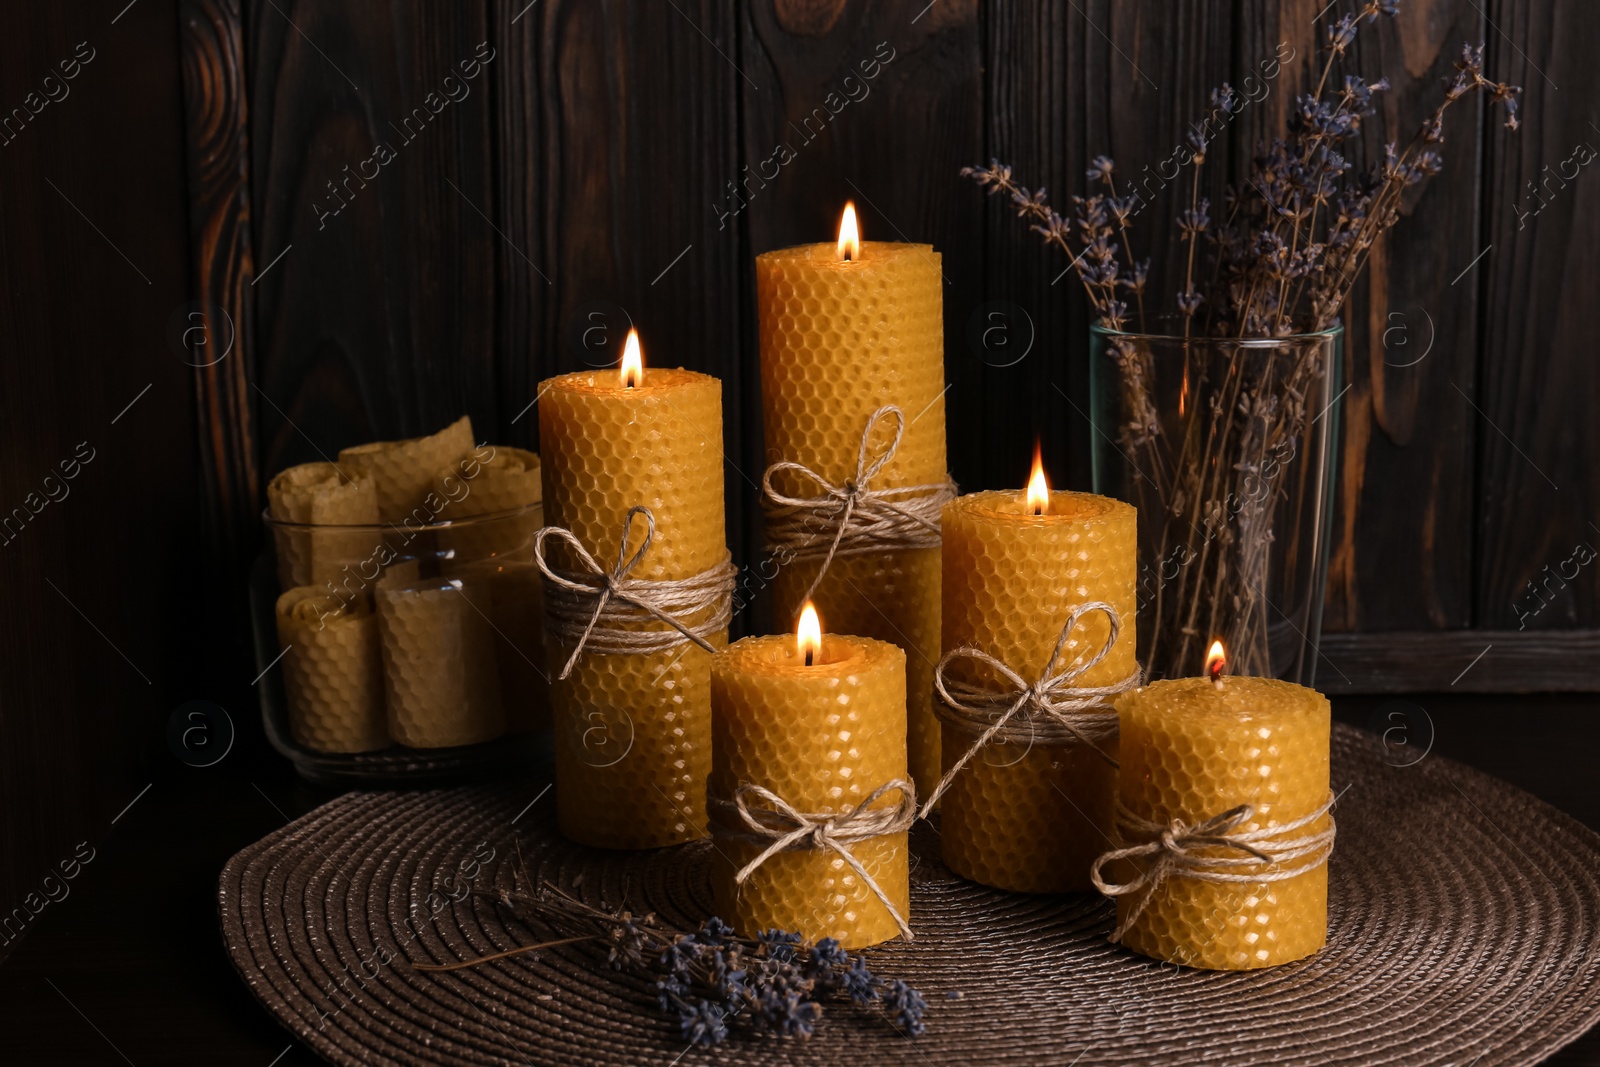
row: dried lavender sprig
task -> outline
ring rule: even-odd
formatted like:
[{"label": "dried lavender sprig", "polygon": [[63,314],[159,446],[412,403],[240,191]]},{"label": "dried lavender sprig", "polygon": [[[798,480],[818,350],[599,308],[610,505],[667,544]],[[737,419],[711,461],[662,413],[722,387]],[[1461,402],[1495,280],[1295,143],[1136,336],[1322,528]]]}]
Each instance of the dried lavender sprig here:
[{"label": "dried lavender sprig", "polygon": [[[557,887],[533,881],[524,868],[520,881],[534,888],[475,889],[475,894],[512,910],[520,918],[578,932],[578,936],[514,951],[530,951],[575,941],[596,940],[608,945],[608,963],[617,970],[653,970],[658,976],[656,986],[658,1007],[677,1020],[683,1040],[705,1048],[724,1042],[738,1025],[791,1037],[809,1037],[823,1018],[825,1000],[832,998],[881,1009],[901,1033],[914,1037],[924,1033],[925,999],[902,980],[886,983],[869,969],[865,954],[848,952],[829,937],[807,946],[799,933],[771,930],[743,939],[715,916],[693,933],[672,929],[652,914],[638,915],[624,907],[596,907]],[[451,966],[470,966],[511,954],[503,953]]]}]

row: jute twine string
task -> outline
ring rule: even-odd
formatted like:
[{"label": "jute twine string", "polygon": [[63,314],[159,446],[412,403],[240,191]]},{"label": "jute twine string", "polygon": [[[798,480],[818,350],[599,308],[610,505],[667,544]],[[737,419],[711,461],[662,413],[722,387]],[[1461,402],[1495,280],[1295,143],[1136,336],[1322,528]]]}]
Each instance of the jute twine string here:
[{"label": "jute twine string", "polygon": [[[801,602],[810,599],[836,555],[878,550],[899,550],[934,547],[940,544],[940,518],[943,506],[956,496],[956,486],[947,478],[942,482],[882,489],[871,488],[871,482],[894,456],[907,426],[902,410],[889,404],[871,413],[861,437],[854,474],[841,485],[834,485],[816,471],[798,462],[778,461],[767,468],[763,477],[767,548],[772,553],[787,553],[791,559],[823,558],[823,562]],[[775,489],[773,476],[788,471],[814,483],[821,491],[810,497],[789,496]],[[872,435],[880,420],[893,419],[894,433],[886,448],[874,459],[869,453]]]},{"label": "jute twine string", "polygon": [[[748,782],[735,789],[732,799],[708,798],[711,813],[736,822],[743,829],[731,828],[724,822],[713,821],[713,836],[765,846],[761,852],[735,874],[735,884],[742,886],[756,870],[779,852],[800,849],[833,852],[845,861],[890,913],[907,942],[915,939],[908,923],[880,885],[853,854],[852,845],[887,835],[907,832],[918,816],[914,786],[904,779],[893,779],[879,786],[852,810],[840,813],[808,813],[800,811],[769,789]],[[900,801],[891,807],[872,807],[891,791],[899,791]]]},{"label": "jute twine string", "polygon": [[[924,805],[921,815],[926,817],[962,769],[990,742],[1052,745],[1085,744],[1115,766],[1117,761],[1099,746],[1118,735],[1118,718],[1107,705],[1108,698],[1138,685],[1138,670],[1114,683],[1101,686],[1078,686],[1073,683],[1109,656],[1120,635],[1120,615],[1106,602],[1094,601],[1076,606],[1067,618],[1050,658],[1037,679],[1029,682],[1001,660],[977,648],[964,645],[945,654],[935,669],[935,687],[939,697],[933,710],[941,722],[977,739],[944,775]],[[1106,640],[1090,659],[1072,666],[1058,667],[1070,635],[1084,615],[1097,611],[1106,614],[1109,624]],[[948,666],[958,659],[972,660],[994,669],[1007,685],[993,688],[947,677]]]},{"label": "jute twine string", "polygon": [[[558,527],[542,527],[534,537],[534,557],[543,575],[547,632],[574,647],[558,678],[566,679],[585,650],[604,655],[660,652],[691,641],[708,652],[717,650],[706,638],[729,625],[736,570],[728,554],[714,567],[681,580],[651,580],[628,577],[648,553],[657,527],[650,508],[636,505],[627,512],[615,566],[607,571],[569,530]],[[546,557],[548,541],[553,538],[566,542],[588,573],[560,571],[551,566]],[[646,519],[646,535],[636,549],[630,550],[633,519],[640,514]],[[669,630],[637,628],[651,619],[667,624]],[[705,616],[692,624],[681,619]]]},{"label": "jute twine string", "polygon": [[[1137,817],[1118,800],[1115,821],[1122,841],[1140,841],[1098,856],[1091,868],[1091,881],[1102,894],[1112,898],[1142,892],[1136,904],[1117,925],[1109,940],[1119,941],[1148,905],[1158,887],[1170,877],[1213,883],[1268,883],[1288,880],[1313,870],[1327,862],[1334,845],[1337,827],[1331,816],[1324,830],[1292,836],[1331,812],[1335,799],[1330,793],[1328,800],[1309,814],[1286,823],[1250,831],[1233,832],[1255,817],[1255,805],[1243,804],[1191,826],[1176,818],[1164,824]],[[1105,865],[1119,860],[1153,858],[1153,862],[1126,883],[1107,882],[1100,873]],[[1235,855],[1201,854],[1206,849],[1226,849]]]}]

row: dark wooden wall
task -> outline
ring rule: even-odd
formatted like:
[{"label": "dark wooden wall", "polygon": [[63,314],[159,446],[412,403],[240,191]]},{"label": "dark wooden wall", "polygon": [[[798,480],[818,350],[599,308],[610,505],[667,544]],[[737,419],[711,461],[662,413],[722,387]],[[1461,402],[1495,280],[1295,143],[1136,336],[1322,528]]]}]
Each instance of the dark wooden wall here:
[{"label": "dark wooden wall", "polygon": [[196,661],[194,635],[208,625],[209,601],[200,575],[192,371],[169,341],[169,329],[186,298],[184,134],[172,0],[145,0],[113,23],[126,0],[89,3],[9,5],[0,46],[0,119],[11,118],[0,142],[0,520],[13,520],[0,535],[0,919],[0,958],[66,891],[59,866],[103,846],[118,815],[150,784],[167,714],[178,701],[204,691],[205,665]]},{"label": "dark wooden wall", "polygon": [[[1087,484],[1085,310],[1069,276],[1005,210],[955,174],[960,165],[998,156],[1063,203],[1100,152],[1134,172],[1168,155],[1218,82],[1239,84],[1286,44],[1297,56],[1237,120],[1214,171],[1241,174],[1254,139],[1281,124],[1337,13],[1319,0],[1018,0],[679,0],[666,4],[555,0],[409,5],[247,0],[237,18],[243,94],[232,104],[248,162],[248,240],[260,278],[240,295],[239,313],[254,323],[251,351],[205,392],[226,447],[209,465],[210,497],[247,545],[262,475],[367,438],[425,432],[467,410],[485,437],[532,442],[536,381],[597,359],[578,342],[587,323],[638,324],[650,359],[710,371],[726,380],[730,543],[750,559],[762,456],[753,360],[752,255],[768,248],[828,237],[844,199],[856,200],[870,237],[931,241],[944,253],[951,468],[967,489],[1017,484],[1037,432],[1051,468]],[[1548,584],[1580,543],[1599,544],[1593,408],[1600,384],[1586,341],[1586,293],[1600,281],[1600,180],[1583,171],[1534,218],[1524,183],[1600,137],[1588,45],[1600,38],[1600,10],[1575,0],[1408,0],[1400,19],[1363,30],[1356,59],[1395,84],[1381,102],[1387,128],[1408,134],[1434,104],[1463,42],[1488,41],[1490,72],[1526,86],[1524,130],[1514,135],[1474,99],[1447,120],[1446,171],[1413,203],[1352,306],[1324,681],[1336,690],[1450,685],[1506,689],[1600,685],[1600,566]],[[469,89],[418,132],[399,126],[466,59],[493,53]],[[1170,210],[1147,211],[1138,228],[1155,251],[1171,239]],[[1001,313],[1019,362],[974,340]],[[397,154],[371,182],[347,180],[382,142]],[[222,21],[239,0],[186,0]],[[1553,628],[1569,632],[1559,666],[1544,657]],[[856,95],[825,122],[804,120],[849,91]],[[1157,288],[1174,288],[1157,254]],[[771,178],[779,144],[793,156]]]}]

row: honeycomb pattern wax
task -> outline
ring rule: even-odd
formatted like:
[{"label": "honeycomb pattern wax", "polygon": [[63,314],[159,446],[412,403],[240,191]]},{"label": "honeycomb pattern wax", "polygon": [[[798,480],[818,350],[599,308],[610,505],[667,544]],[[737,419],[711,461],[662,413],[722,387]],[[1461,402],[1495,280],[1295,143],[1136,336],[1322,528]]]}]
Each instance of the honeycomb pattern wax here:
[{"label": "honeycomb pattern wax", "polygon": [[276,602],[276,624],[280,645],[287,648],[282,660],[291,736],[299,745],[325,752],[354,753],[384,748],[388,743],[377,620],[364,597],[345,603],[316,586],[302,586],[283,593]]},{"label": "honeycomb pattern wax", "polygon": [[[1046,514],[1034,515],[1020,490],[968,494],[945,506],[943,525],[943,644],[946,651],[967,645],[989,653],[1031,682],[1044,670],[1071,610],[1087,601],[1104,601],[1117,610],[1123,626],[1113,651],[1073,683],[1081,687],[1113,684],[1135,672],[1136,511],[1131,505],[1091,494],[1055,491]],[[941,832],[943,858],[950,870],[975,881],[1014,892],[1090,891],[1089,868],[1110,845],[1116,769],[1089,747],[991,743],[960,771],[943,797]],[[1089,660],[1104,644],[1110,623],[1102,612],[1083,615],[1063,651],[1058,668]],[[958,658],[946,670],[951,678],[991,688],[1004,684],[992,667]],[[943,739],[944,767],[954,766],[975,738],[946,726]],[[1099,746],[1115,759],[1115,740]]]},{"label": "honeycomb pattern wax", "polygon": [[344,449],[338,455],[338,465],[351,477],[368,476],[375,482],[380,520],[386,523],[402,522],[409,516],[417,523],[431,522],[445,502],[441,498],[427,499],[436,492],[436,481],[440,471],[464,459],[473,452],[473,437],[470,419],[464,416],[434,435],[389,442],[375,442]]},{"label": "honeycomb pattern wax", "polygon": [[274,520],[297,525],[273,527],[281,588],[285,590],[304,585],[318,585],[339,579],[344,566],[354,567],[367,560],[384,540],[381,530],[314,530],[307,527],[327,525],[344,526],[378,524],[379,514],[375,483],[366,476],[347,477],[333,463],[315,462],[291,467],[277,474],[268,485],[269,516]]},{"label": "honeycomb pattern wax", "polygon": [[[1316,811],[1327,800],[1329,789],[1330,706],[1321,694],[1286,681],[1226,676],[1219,690],[1208,678],[1161,680],[1117,698],[1122,723],[1120,797],[1136,817],[1157,823],[1178,819],[1193,825],[1247,802],[1255,806],[1255,818],[1236,829],[1245,832],[1287,823]],[[1284,881],[1249,884],[1210,883],[1174,877],[1163,880],[1121,940],[1143,955],[1200,968],[1238,970],[1271,966],[1307,957],[1325,945],[1327,929],[1327,868],[1326,864]],[[1118,897],[1119,923],[1128,915],[1141,894]],[[1300,836],[1326,829],[1328,815],[1294,834]]]},{"label": "honeycomb pattern wax", "polygon": [[396,742],[415,748],[453,747],[487,741],[506,732],[496,657],[496,636],[484,606],[490,595],[483,585],[470,597],[459,580],[386,578],[377,584],[375,596],[381,638],[389,732]]},{"label": "honeycomb pattern wax", "polygon": [[[712,667],[715,743],[710,793],[729,799],[738,785],[749,783],[765,787],[804,813],[850,811],[883,783],[906,776],[904,652],[896,646],[874,640],[828,634],[812,667],[805,666],[792,635],[744,638],[716,658]],[[899,928],[883,904],[843,859],[832,851],[794,850],[774,854],[739,887],[733,875],[763,850],[761,844],[718,837],[713,863],[716,911],[747,937],[770,927],[800,932],[808,943],[830,936],[852,950],[898,937]],[[852,852],[909,922],[909,856],[905,832],[867,840],[851,846]],[[892,807],[900,800],[898,793],[888,793],[875,807]]]},{"label": "honeycomb pattern wax", "polygon": [[[568,529],[608,572],[615,564],[626,514],[636,504],[650,507],[657,527],[649,552],[629,576],[654,580],[686,579],[714,567],[726,557],[721,384],[716,378],[685,370],[648,367],[638,386],[624,389],[615,370],[568,374],[540,384],[539,414],[546,525]],[[596,847],[647,849],[705,836],[705,779],[711,764],[710,654],[691,644],[651,654],[581,655],[566,680],[555,677],[572,650],[551,640],[547,646],[556,744],[558,818],[561,831],[572,840]],[[566,545],[552,541],[551,565],[570,571],[581,569]],[[636,519],[631,546],[641,544],[646,524]],[[713,645],[726,642],[725,631],[711,638]]]},{"label": "honeycomb pattern wax", "polygon": [[436,532],[437,549],[457,561],[477,560],[517,553],[522,549],[531,549],[532,538],[542,524],[540,510],[529,506],[540,502],[542,490],[540,459],[535,453],[506,446],[485,446],[464,460],[439,473],[436,487],[444,503],[438,519],[451,523],[474,517],[515,511],[492,521],[444,527]]},{"label": "honeycomb pattern wax", "polygon": [[[907,424],[896,453],[870,485],[877,489],[940,483],[947,479],[940,255],[927,245],[864,241],[860,260],[840,262],[834,244],[809,245],[765,253],[757,257],[761,382],[767,462],[797,461],[838,486],[854,474],[861,437],[874,410],[892,404],[903,411]],[[836,630],[898,643],[906,652],[910,770],[921,793],[932,790],[939,773],[939,725],[931,711],[932,674],[939,657],[938,548],[864,554],[836,560],[812,597],[818,609]],[[780,561],[773,587],[774,624],[789,627],[821,561]],[[813,496],[816,486],[784,473],[774,487],[788,495]],[[885,421],[873,441],[880,453],[893,427]]]}]

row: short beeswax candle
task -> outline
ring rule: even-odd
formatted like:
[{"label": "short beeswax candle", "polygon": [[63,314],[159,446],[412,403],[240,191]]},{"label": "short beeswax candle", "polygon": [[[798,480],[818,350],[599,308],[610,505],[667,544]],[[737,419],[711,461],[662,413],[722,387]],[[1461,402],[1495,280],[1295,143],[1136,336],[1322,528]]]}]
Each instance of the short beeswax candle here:
[{"label": "short beeswax candle", "polygon": [[[715,744],[709,794],[725,802],[744,784],[765,788],[799,812],[842,814],[853,810],[886,783],[906,778],[905,653],[896,646],[870,639],[830,634],[820,640],[808,666],[793,634],[746,638],[726,648],[712,663]],[[851,949],[890,940],[901,932],[892,914],[848,862],[834,851],[800,848],[774,853],[738,886],[734,875],[764,851],[763,842],[745,839],[737,819],[720,803],[715,818],[714,892],[716,909],[745,937],[773,928],[799,932],[808,943],[830,936]],[[897,831],[846,846],[904,919],[909,916],[909,858],[906,833]],[[904,798],[897,791],[884,794],[869,810],[892,808]]]},{"label": "short beeswax candle", "polygon": [[[839,487],[855,475],[862,437],[875,410],[890,404],[903,413],[904,429],[896,451],[870,483],[877,490],[947,482],[941,257],[930,245],[848,241],[855,230],[853,209],[848,209],[850,234],[841,226],[841,241],[764,252],[756,260],[763,418],[768,459],[800,464]],[[939,650],[939,548],[933,547],[850,552],[836,557],[811,596],[833,629],[897,643],[906,651],[910,768],[920,791],[931,789],[939,774],[939,726],[931,711],[932,674]],[[788,558],[779,550],[772,590],[776,624],[788,627],[819,572],[821,557]],[[812,497],[818,487],[788,471],[775,476],[774,487],[791,496]],[[891,426],[884,424],[871,443],[876,456],[887,447]]]},{"label": "short beeswax candle", "polygon": [[[1117,699],[1122,724],[1119,798],[1128,815],[1149,824],[1196,826],[1247,804],[1248,815],[1222,831],[1231,836],[1252,835],[1255,847],[1267,849],[1328,834],[1332,817],[1326,814],[1276,837],[1271,828],[1287,827],[1321,811],[1329,800],[1330,706],[1325,697],[1312,690],[1279,680],[1221,676],[1157,681]],[[1307,957],[1325,945],[1327,929],[1327,853],[1331,840],[1303,855],[1281,857],[1276,864],[1258,863],[1235,848],[1202,848],[1200,856],[1234,861],[1227,873],[1258,872],[1272,876],[1260,882],[1215,882],[1186,877],[1179,871],[1141,890],[1117,896],[1121,942],[1144,955],[1200,968],[1238,970],[1271,966]],[[1156,858],[1142,857],[1120,862],[1147,874]],[[1307,867],[1302,873],[1280,880],[1281,874]]]},{"label": "short beeswax candle", "polygon": [[[1122,623],[1117,642],[1103,658],[1071,681],[1075,689],[1113,685],[1137,673],[1135,648],[1136,514],[1134,507],[1099,495],[1046,490],[1037,460],[1034,500],[1019,490],[972,493],[946,505],[943,522],[943,643],[946,651],[969,646],[993,657],[1031,684],[1045,671],[1072,609],[1095,600],[1112,606]],[[1091,746],[1081,743],[1050,745],[1018,741],[988,744],[957,772],[942,800],[941,846],[950,870],[975,881],[1016,892],[1089,891],[1089,866],[1108,846],[1114,805],[1116,741],[1114,735]],[[1056,661],[1057,670],[1087,663],[1108,641],[1110,620],[1100,611],[1082,615]],[[993,667],[973,658],[952,658],[945,676],[1001,692],[1012,688]],[[943,766],[950,769],[977,740],[973,734],[947,724],[943,728]]]},{"label": "short beeswax candle", "polygon": [[[705,572],[726,559],[721,384],[717,378],[682,369],[642,368],[578,372],[541,383],[539,413],[546,526],[568,529],[591,555],[608,569],[617,559],[625,518],[634,506],[649,506],[656,522],[651,545],[630,576],[653,580],[683,580]],[[567,838],[596,847],[655,848],[705,836],[705,780],[711,764],[710,653],[695,645],[647,653],[581,655],[564,681],[555,675],[573,649],[551,641],[546,649],[552,677],[559,825]],[[565,544],[552,548],[553,561],[569,571],[581,569]],[[726,628],[708,639],[715,645],[726,641]]]}]

